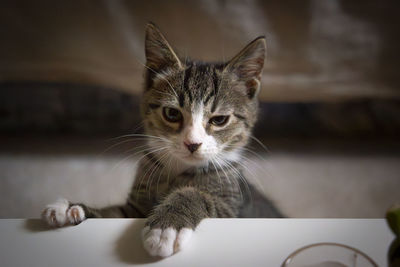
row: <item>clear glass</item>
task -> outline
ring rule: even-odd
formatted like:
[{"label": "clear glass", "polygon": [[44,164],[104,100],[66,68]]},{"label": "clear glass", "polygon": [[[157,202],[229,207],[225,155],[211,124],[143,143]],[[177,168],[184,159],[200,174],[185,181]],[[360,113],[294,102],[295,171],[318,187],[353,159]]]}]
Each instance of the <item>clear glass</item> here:
[{"label": "clear glass", "polygon": [[378,267],[378,265],[366,254],[354,248],[342,244],[334,243],[318,243],[303,247],[290,254],[283,263],[281,267]]}]

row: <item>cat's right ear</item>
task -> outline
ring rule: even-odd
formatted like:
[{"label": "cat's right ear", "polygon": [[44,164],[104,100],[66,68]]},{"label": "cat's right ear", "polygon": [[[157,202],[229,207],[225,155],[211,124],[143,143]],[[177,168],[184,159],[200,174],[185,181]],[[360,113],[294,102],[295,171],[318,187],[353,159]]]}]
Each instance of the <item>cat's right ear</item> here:
[{"label": "cat's right ear", "polygon": [[175,67],[181,69],[183,68],[181,63],[178,57],[171,47],[168,42],[157,27],[152,23],[147,24],[145,41],[145,45],[146,65],[151,70],[156,72],[167,67]]},{"label": "cat's right ear", "polygon": [[260,36],[251,42],[243,49],[231,60],[230,60],[225,68],[225,70],[232,73],[236,75],[237,79],[245,84],[245,86],[240,87],[240,91],[245,94],[252,100],[258,93],[260,88],[261,76],[264,64],[265,57],[266,51],[266,41],[264,36]]}]

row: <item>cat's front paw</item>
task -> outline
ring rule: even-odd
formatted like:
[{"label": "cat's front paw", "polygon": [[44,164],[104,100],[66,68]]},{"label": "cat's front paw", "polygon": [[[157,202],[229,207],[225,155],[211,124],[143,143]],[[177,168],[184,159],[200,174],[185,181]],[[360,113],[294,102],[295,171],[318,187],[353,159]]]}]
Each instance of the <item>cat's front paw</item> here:
[{"label": "cat's front paw", "polygon": [[156,256],[167,257],[181,250],[187,246],[188,242],[192,236],[193,230],[189,228],[183,228],[178,231],[171,227],[165,229],[157,228],[151,228],[148,226],[143,229],[142,234],[143,243],[144,247],[151,256]]},{"label": "cat's front paw", "polygon": [[49,225],[53,227],[61,227],[69,224],[74,225],[78,224],[86,219],[84,210],[81,206],[77,205],[70,206],[70,203],[65,199],[59,199],[54,203],[47,205],[42,213],[42,217],[45,222]]}]

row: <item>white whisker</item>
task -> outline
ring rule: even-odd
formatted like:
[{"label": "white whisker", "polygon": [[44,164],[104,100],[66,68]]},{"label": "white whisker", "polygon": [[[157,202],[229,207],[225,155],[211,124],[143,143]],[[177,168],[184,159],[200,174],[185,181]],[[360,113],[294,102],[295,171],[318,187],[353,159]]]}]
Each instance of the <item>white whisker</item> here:
[{"label": "white whisker", "polygon": [[159,77],[165,81],[169,86],[172,90],[175,96],[178,98],[178,94],[177,93],[169,81],[160,73],[151,68],[144,64],[140,62],[144,67],[156,74],[160,76],[157,77]]},{"label": "white whisker", "polygon": [[211,159],[211,162],[214,167],[215,170],[217,174],[217,176],[219,180],[220,192],[222,189],[222,181],[220,175],[218,171],[218,169],[215,164],[213,159]]},{"label": "white whisker", "polygon": [[[224,174],[226,179],[228,182],[231,188],[232,188],[232,184],[230,178],[230,177],[225,171],[223,167],[219,162],[219,161],[218,157],[215,157],[215,162],[220,168]],[[233,192],[231,189],[231,196],[233,196]]]},{"label": "white whisker", "polygon": [[265,145],[257,138],[251,134],[250,133],[249,137],[254,140],[268,153],[270,153],[270,150],[265,146],[267,145]]},{"label": "white whisker", "polygon": [[161,165],[162,167],[162,160],[169,154],[168,150],[162,154],[158,159],[156,164],[157,164],[153,169],[149,175],[149,179],[147,181],[146,186],[146,190],[148,190],[149,195],[149,199],[151,195],[150,196],[151,191],[150,188],[153,181],[153,174]]}]

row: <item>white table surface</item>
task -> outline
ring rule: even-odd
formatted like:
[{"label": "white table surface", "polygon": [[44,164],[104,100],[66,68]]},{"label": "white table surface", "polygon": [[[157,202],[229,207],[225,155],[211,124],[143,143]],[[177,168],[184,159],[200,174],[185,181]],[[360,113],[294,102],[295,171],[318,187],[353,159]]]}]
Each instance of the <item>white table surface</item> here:
[{"label": "white table surface", "polygon": [[51,230],[43,226],[40,220],[34,219],[1,219],[0,224],[0,266],[139,266],[258,266],[279,267],[287,256],[295,250],[305,245],[318,242],[339,242],[356,248],[367,254],[382,267],[387,267],[387,254],[388,248],[394,237],[383,219],[205,219],[196,230],[191,243],[184,251],[165,259],[151,258],[143,249],[140,236],[144,223],[144,219],[90,219],[77,226]]}]

